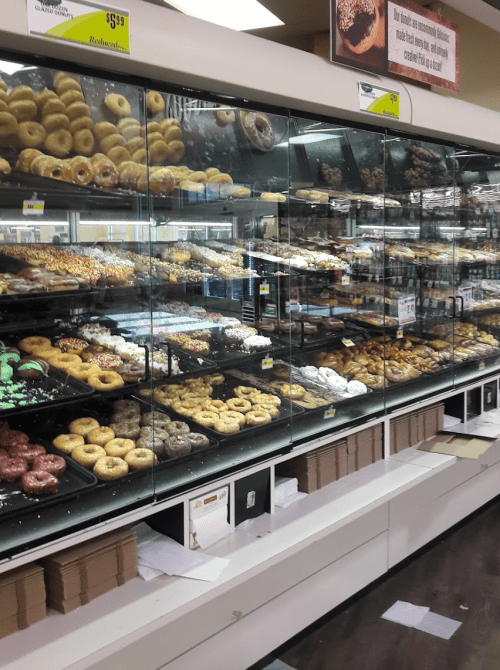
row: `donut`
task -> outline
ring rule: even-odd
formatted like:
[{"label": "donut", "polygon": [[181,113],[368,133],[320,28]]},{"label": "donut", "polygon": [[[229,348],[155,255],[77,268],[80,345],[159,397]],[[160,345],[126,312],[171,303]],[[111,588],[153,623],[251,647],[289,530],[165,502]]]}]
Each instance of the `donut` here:
[{"label": "donut", "polygon": [[272,418],[270,414],[264,411],[260,410],[255,410],[255,407],[252,411],[248,412],[245,416],[246,423],[249,425],[256,426],[262,425],[270,422]]},{"label": "donut", "polygon": [[202,425],[208,428],[212,428],[215,422],[219,420],[219,416],[216,412],[205,410],[195,412],[192,416],[193,420]]},{"label": "donut", "polygon": [[137,421],[125,421],[123,422],[110,424],[110,427],[113,431],[116,438],[125,439],[129,439],[133,440],[138,439],[140,433],[140,429],[139,425]]},{"label": "donut", "polygon": [[93,372],[88,375],[87,382],[96,389],[102,391],[108,391],[123,387],[124,382],[121,376],[116,372],[109,370],[102,370],[99,372]]},{"label": "donut", "polygon": [[86,358],[87,362],[98,366],[102,369],[109,370],[115,370],[122,364],[122,360],[120,356],[106,352],[101,353],[95,353],[90,356]]},{"label": "donut", "polygon": [[29,359],[25,358],[16,363],[15,367],[17,375],[20,379],[27,379],[40,380],[42,377],[47,376],[49,369],[49,364],[45,361],[41,359]]},{"label": "donut", "polygon": [[110,350],[106,346],[98,344],[89,345],[82,351],[81,356],[84,361],[88,362],[93,356],[97,354],[110,353]]},{"label": "donut", "polygon": [[70,121],[83,116],[86,117],[90,116],[90,110],[88,105],[81,101],[75,101],[69,105],[66,109],[66,113]]},{"label": "donut", "polygon": [[221,411],[219,415],[219,419],[226,419],[232,421],[237,421],[241,428],[245,423],[245,414],[236,411],[228,410],[226,411]]},{"label": "donut", "polygon": [[207,178],[207,183],[225,183],[230,184],[234,183],[232,178],[229,174],[225,173],[220,173],[220,172]]},{"label": "donut", "polygon": [[110,93],[105,96],[104,103],[109,110],[113,113],[120,116],[129,116],[131,113],[131,108],[130,104],[126,98],[122,95],[114,93]]},{"label": "donut", "polygon": [[18,100],[28,100],[35,101],[35,96],[34,92],[31,87],[25,85],[21,85],[12,89],[9,95],[9,100],[13,101]]},{"label": "donut", "polygon": [[274,132],[269,118],[266,113],[258,112],[239,111],[239,117],[243,130],[252,147],[263,152],[268,152],[274,147]]},{"label": "donut", "polygon": [[[141,133],[141,127],[138,121],[137,123],[130,124],[120,129],[121,134],[127,142],[127,143],[135,139],[141,139],[142,141],[141,146],[144,146],[145,140],[141,136],[140,131]],[[129,119],[134,121],[136,119]],[[128,118],[124,120],[129,120]]]},{"label": "donut", "polygon": [[37,108],[36,104],[33,100],[23,99],[21,100],[16,100],[13,102],[9,102],[8,107],[9,111],[19,122],[29,120],[35,116],[37,112]]},{"label": "donut", "polygon": [[[275,405],[271,404],[263,404],[259,403],[252,406],[252,411],[259,412],[264,412],[270,415],[271,419],[274,419],[278,417],[280,413],[279,409]],[[248,414],[245,416],[248,417]]]},{"label": "donut", "polygon": [[116,146],[120,146],[124,147],[126,143],[125,139],[120,133],[116,132],[107,135],[100,140],[100,145],[103,152],[107,154],[110,150]]},{"label": "donut", "polygon": [[212,167],[208,167],[210,168],[206,168],[204,171],[208,178],[212,177],[218,174],[220,174],[220,170],[218,168]]},{"label": "donut", "polygon": [[44,103],[42,108],[41,113],[42,118],[46,117],[52,114],[61,114],[66,115],[66,107],[60,99],[56,97],[51,97]]},{"label": "donut", "polygon": [[253,396],[251,400],[256,404],[269,404],[278,407],[282,404],[281,398],[270,394],[258,393]]},{"label": "donut", "polygon": [[95,444],[103,447],[106,443],[115,438],[115,434],[113,430],[109,427],[100,426],[90,430],[86,435],[86,442],[89,444]]},{"label": "donut", "polygon": [[89,363],[79,363],[70,365],[66,369],[66,373],[82,381],[88,381],[88,376],[92,373],[99,373],[100,369],[99,367]]},{"label": "donut", "polygon": [[62,76],[58,79],[57,83],[54,82],[58,95],[60,96],[69,90],[74,90],[82,92],[81,86],[78,81],[71,76],[67,75],[66,76]]},{"label": "donut", "polygon": [[231,398],[227,400],[227,405],[230,411],[234,411],[245,414],[252,409],[252,405],[249,401],[241,397]]},{"label": "donut", "polygon": [[172,423],[170,417],[166,414],[157,410],[152,412],[142,414],[141,418],[141,422],[143,426],[153,426],[162,428]]},{"label": "donut", "polygon": [[94,125],[93,131],[95,135],[100,141],[108,135],[113,134],[117,134],[118,130],[116,125],[109,122],[99,122]]},{"label": "donut", "polygon": [[43,155],[41,152],[35,149],[23,149],[20,153],[16,162],[15,167],[18,170],[22,172],[29,173],[32,161],[36,158]]},{"label": "donut", "polygon": [[0,136],[6,136],[16,134],[18,129],[18,123],[16,118],[9,112],[0,112]]},{"label": "donut", "polygon": [[179,184],[179,189],[192,192],[205,193],[205,187],[204,183],[191,182],[190,180],[182,180]]},{"label": "donut", "polygon": [[0,177],[8,176],[11,172],[11,168],[9,162],[5,159],[4,158],[0,158]]},{"label": "donut", "polygon": [[163,167],[149,174],[149,190],[155,194],[168,194],[175,188],[175,178],[173,173],[167,167]]},{"label": "donut", "polygon": [[203,402],[203,409],[209,411],[213,411],[218,413],[222,412],[227,411],[228,408],[226,403],[221,400],[209,399]]},{"label": "donut", "polygon": [[61,160],[49,156],[47,157],[41,157],[34,159],[31,165],[31,170],[32,174],[37,174],[49,178],[67,182],[71,182],[74,181],[74,172],[71,165],[65,163]]},{"label": "donut", "polygon": [[128,452],[135,448],[135,443],[132,439],[118,438],[114,438],[105,444],[104,447],[105,451],[108,456],[117,457],[123,458]]},{"label": "donut", "polygon": [[131,159],[137,163],[146,165],[148,156],[146,149],[142,148],[143,149],[139,149],[132,153],[131,158]]},{"label": "donut", "polygon": [[195,452],[200,451],[209,447],[210,443],[209,438],[205,435],[200,433],[196,433],[192,432],[185,435],[185,439],[187,440],[191,447],[191,451]]},{"label": "donut", "polygon": [[118,423],[127,422],[131,421],[137,423],[140,421],[140,412],[134,408],[123,410],[113,413],[111,417],[111,423]]},{"label": "donut", "polygon": [[0,460],[0,481],[4,481],[10,483],[14,482],[22,477],[23,474],[27,472],[28,468],[28,462],[23,458],[9,458]]},{"label": "donut", "polygon": [[59,485],[59,481],[56,476],[46,471],[33,471],[31,472],[25,472],[21,478],[21,488],[26,493],[38,496],[41,495],[47,495],[56,493]]},{"label": "donut", "polygon": [[171,423],[167,424],[165,428],[169,435],[174,436],[185,434],[190,432],[190,428],[185,422],[179,421],[171,421]]},{"label": "donut", "polygon": [[60,338],[54,342],[54,346],[60,349],[64,353],[74,354],[79,355],[88,345],[87,341],[77,338]]},{"label": "donut", "polygon": [[140,449],[135,449],[128,452],[125,457],[125,461],[131,470],[138,470],[150,467],[158,463],[158,459],[155,453],[149,449],[139,448]]},{"label": "donut", "polygon": [[79,101],[84,102],[84,97],[82,91],[74,89],[69,89],[60,95],[60,102],[66,107],[70,106],[73,103]]},{"label": "donut", "polygon": [[47,132],[51,132],[55,130],[62,128],[68,130],[70,127],[70,123],[69,119],[65,113],[55,113],[47,116],[43,117],[42,121],[42,125]]},{"label": "donut", "polygon": [[34,349],[38,347],[45,348],[50,347],[51,343],[49,339],[45,337],[39,336],[31,336],[22,339],[18,344],[19,349],[27,353],[32,353]]},{"label": "donut", "polygon": [[80,130],[85,129],[93,129],[93,122],[90,117],[82,116],[70,121],[69,129],[72,134],[74,134]]},{"label": "donut", "polygon": [[94,172],[93,182],[98,186],[106,188],[112,188],[118,183],[119,175],[112,161],[102,154],[95,154],[91,159]]},{"label": "donut", "polygon": [[295,400],[299,400],[304,397],[306,392],[304,388],[297,384],[292,384],[284,383],[280,388],[280,392],[282,396],[288,399]]},{"label": "donut", "polygon": [[63,71],[53,71],[53,82],[55,87],[58,87],[61,82],[66,79],[72,79],[79,83],[80,79],[80,76],[76,74]]},{"label": "donut", "polygon": [[164,141],[168,144],[173,141],[181,140],[182,132],[179,126],[172,125],[163,131],[163,135]]},{"label": "donut", "polygon": [[53,454],[44,454],[35,458],[32,464],[32,471],[43,471],[47,472],[59,478],[64,472],[66,468],[66,462],[63,457]]},{"label": "donut", "polygon": [[[138,401],[127,399],[120,399],[113,402],[113,408],[115,412],[131,410],[135,410],[139,415],[141,407]],[[165,416],[163,413],[158,412],[158,414]]]},{"label": "donut", "polygon": [[89,468],[93,468],[99,458],[106,456],[106,452],[102,446],[97,444],[89,443],[77,447],[72,451],[71,456],[75,461],[84,467]]},{"label": "donut", "polygon": [[90,160],[82,156],[76,156],[68,160],[74,172],[75,178],[75,183],[81,185],[89,185],[93,178],[94,172]]},{"label": "donut", "polygon": [[140,121],[132,117],[126,117],[118,120],[116,124],[117,129],[121,132],[128,127],[137,127],[141,128],[141,124]]},{"label": "donut", "polygon": [[188,434],[180,436],[171,436],[165,443],[165,447],[164,447],[166,455],[170,458],[175,458],[179,457],[184,456],[190,453],[192,448],[191,443],[187,438]]},{"label": "donut", "polygon": [[162,95],[157,91],[149,90],[146,95],[146,102],[148,110],[152,113],[156,113],[162,111],[165,107],[165,101]]},{"label": "donut", "polygon": [[144,438],[155,437],[159,438],[163,442],[170,437],[166,430],[165,430],[151,426],[145,426],[140,429],[140,438]]},{"label": "donut", "polygon": [[69,425],[69,429],[70,433],[83,436],[84,437],[92,430],[100,427],[99,422],[95,419],[91,417],[83,417],[72,421]]},{"label": "donut", "polygon": [[7,427],[2,430],[0,437],[0,447],[9,449],[20,444],[29,444],[29,438],[27,434],[21,431],[15,430],[11,430]]},{"label": "donut", "polygon": [[[164,454],[164,440],[159,437],[155,435],[141,436],[136,442],[136,448],[141,449],[147,449],[160,456]],[[168,434],[167,435],[167,439],[173,439]]]},{"label": "donut", "polygon": [[94,136],[90,129],[83,129],[77,131],[73,136],[73,150],[77,153],[82,156],[90,156],[94,148]]},{"label": "donut", "polygon": [[168,155],[167,157],[169,161],[173,163],[177,163],[181,160],[184,155],[185,150],[185,146],[183,142],[179,140],[175,140],[167,143],[168,151]]},{"label": "donut", "polygon": [[235,112],[233,109],[227,109],[223,108],[216,111],[216,120],[219,125],[225,126],[231,123],[234,123],[236,119]]},{"label": "donut", "polygon": [[76,447],[81,446],[85,444],[85,440],[83,436],[74,434],[62,434],[53,439],[52,443],[55,448],[67,454],[71,454]]},{"label": "donut", "polygon": [[235,420],[227,418],[219,418],[214,424],[214,428],[217,432],[225,434],[231,434],[239,432],[240,428],[239,422]]},{"label": "donut", "polygon": [[38,108],[43,110],[44,104],[51,98],[55,99],[59,99],[57,94],[52,89],[45,88],[40,92],[36,94],[34,100]]},{"label": "donut", "polygon": [[275,202],[285,202],[287,198],[284,194],[280,193],[270,192],[262,192],[260,198],[260,199],[264,201]]},{"label": "donut", "polygon": [[215,386],[223,384],[225,380],[224,376],[220,373],[216,373],[212,374],[203,376],[203,382],[204,382],[213,386]]},{"label": "donut", "polygon": [[48,360],[49,364],[59,369],[63,370],[67,370],[68,367],[74,364],[77,364],[81,362],[79,356],[72,354],[65,354],[59,351],[59,353],[51,356]]},{"label": "donut", "polygon": [[45,138],[43,144],[47,151],[57,157],[63,158],[71,151],[73,144],[73,139],[71,133],[67,130],[63,128],[59,128],[48,133]]},{"label": "donut", "polygon": [[150,163],[155,164],[159,164],[165,160],[169,155],[170,151],[168,146],[162,138],[161,140],[157,140],[149,144],[149,148],[148,155]]},{"label": "donut", "polygon": [[373,47],[379,35],[381,21],[377,4],[374,0],[338,0],[337,5],[336,19],[338,31],[342,41],[347,50],[357,55],[363,54]]},{"label": "donut", "polygon": [[94,473],[100,478],[106,480],[116,479],[125,475],[128,473],[129,469],[127,462],[120,458],[108,456],[105,456],[98,459],[93,468]]},{"label": "donut", "polygon": [[46,455],[46,449],[41,445],[32,444],[28,443],[21,443],[9,448],[9,455],[14,458],[22,458],[26,460],[30,466],[34,460],[40,456]]},{"label": "donut", "polygon": [[159,122],[159,130],[164,134],[167,129],[171,127],[176,127],[180,128],[180,123],[177,119],[170,117]]},{"label": "donut", "polygon": [[24,121],[19,123],[18,128],[18,137],[23,144],[28,147],[35,147],[40,145],[45,140],[46,132],[42,125],[33,121]]},{"label": "donut", "polygon": [[126,148],[121,146],[115,146],[107,152],[108,158],[117,166],[124,162],[132,160],[130,154]]},{"label": "donut", "polygon": [[123,188],[128,189],[135,189],[137,186],[137,182],[139,177],[142,173],[142,166],[138,166],[137,164],[132,161],[125,161],[118,166],[119,178],[119,183]]},{"label": "donut", "polygon": [[234,388],[234,395],[240,398],[245,398],[249,397],[254,394],[255,394],[256,390],[254,387],[242,386],[238,386]]}]

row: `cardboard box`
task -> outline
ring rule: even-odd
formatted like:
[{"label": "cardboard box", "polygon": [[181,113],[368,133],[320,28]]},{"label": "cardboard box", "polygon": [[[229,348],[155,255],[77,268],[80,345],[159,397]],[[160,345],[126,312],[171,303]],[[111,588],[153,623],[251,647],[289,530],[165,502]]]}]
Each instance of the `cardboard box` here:
[{"label": "cardboard box", "polygon": [[456,434],[452,432],[443,431],[425,441],[419,446],[419,450],[455,456],[463,458],[477,459],[491,447],[499,438],[491,438],[479,437],[462,433]]},{"label": "cardboard box", "polygon": [[337,473],[337,479],[346,476],[348,473],[348,464],[347,441],[338,446],[336,451]]},{"label": "cardboard box", "polygon": [[357,450],[356,453],[356,469],[358,470],[372,463],[373,461],[373,432],[371,428],[356,433]]},{"label": "cardboard box", "polygon": [[0,620],[0,639],[13,633],[26,628],[33,624],[46,618],[47,614],[46,604],[44,602],[17,614]]},{"label": "cardboard box", "polygon": [[348,452],[347,456],[347,460],[348,474],[350,474],[356,471],[356,455],[354,454],[349,454]]}]

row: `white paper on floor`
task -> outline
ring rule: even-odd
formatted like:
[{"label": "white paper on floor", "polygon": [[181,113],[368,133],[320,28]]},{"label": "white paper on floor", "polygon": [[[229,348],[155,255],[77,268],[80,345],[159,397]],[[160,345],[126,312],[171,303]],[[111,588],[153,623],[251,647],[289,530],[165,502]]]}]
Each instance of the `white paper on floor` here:
[{"label": "white paper on floor", "polygon": [[398,601],[382,615],[382,618],[431,634],[444,639],[450,639],[451,637],[461,625],[461,622],[456,621],[431,612],[428,607],[415,606],[404,601]]}]

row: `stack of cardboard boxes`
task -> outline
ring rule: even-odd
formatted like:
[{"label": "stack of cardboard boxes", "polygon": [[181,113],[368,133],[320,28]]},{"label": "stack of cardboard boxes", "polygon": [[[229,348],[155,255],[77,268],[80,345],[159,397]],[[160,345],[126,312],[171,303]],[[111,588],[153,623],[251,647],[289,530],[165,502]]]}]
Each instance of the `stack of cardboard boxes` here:
[{"label": "stack of cardboard boxes", "polygon": [[406,415],[390,420],[390,436],[391,454],[397,453],[437,434],[438,431],[443,430],[444,424],[444,403],[437,403],[428,407],[416,410]]},{"label": "stack of cardboard boxes", "polygon": [[43,574],[43,570],[38,564],[30,563],[0,576],[0,638],[4,637],[25,628],[46,617],[46,594]]}]

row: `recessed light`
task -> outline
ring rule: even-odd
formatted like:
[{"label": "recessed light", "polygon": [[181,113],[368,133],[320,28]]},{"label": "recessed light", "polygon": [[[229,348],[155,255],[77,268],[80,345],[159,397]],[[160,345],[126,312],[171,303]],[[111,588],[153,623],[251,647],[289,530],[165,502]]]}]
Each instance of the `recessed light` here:
[{"label": "recessed light", "polygon": [[285,24],[256,0],[200,0],[163,0],[169,5],[183,13],[212,23],[240,31],[251,30]]}]

